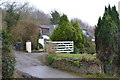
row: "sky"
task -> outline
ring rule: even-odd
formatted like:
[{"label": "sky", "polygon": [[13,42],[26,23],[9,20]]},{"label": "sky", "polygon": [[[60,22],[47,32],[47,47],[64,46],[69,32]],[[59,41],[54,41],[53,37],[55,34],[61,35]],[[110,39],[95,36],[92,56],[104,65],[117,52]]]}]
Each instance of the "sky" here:
[{"label": "sky", "polygon": [[23,2],[26,1],[30,3],[30,5],[31,5],[41,10],[42,11],[43,11],[48,14],[53,10],[56,10],[62,14],[63,14],[63,13],[67,15],[69,19],[70,20],[74,18],[77,18],[82,20],[82,21],[87,23],[92,26],[96,25],[98,21],[98,18],[103,15],[105,6],[109,6],[107,5],[111,4],[109,5],[114,6],[115,5],[118,11],[118,3],[120,0],[14,0],[17,1]]}]

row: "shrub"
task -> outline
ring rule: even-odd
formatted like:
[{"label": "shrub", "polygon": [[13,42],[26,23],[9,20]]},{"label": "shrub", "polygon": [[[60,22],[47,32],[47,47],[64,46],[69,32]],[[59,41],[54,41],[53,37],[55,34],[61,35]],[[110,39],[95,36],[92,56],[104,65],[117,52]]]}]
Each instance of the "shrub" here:
[{"label": "shrub", "polygon": [[38,51],[39,49],[43,49],[43,45],[39,43],[38,43],[37,47]]},{"label": "shrub", "polygon": [[71,21],[71,24],[69,21],[67,17],[68,16],[64,14],[59,18],[58,27],[52,32],[52,36],[51,34],[50,39],[53,41],[74,41],[75,47],[75,52],[85,52],[83,50],[85,42],[85,38],[83,34],[81,29],[80,29],[78,21]]},{"label": "shrub", "polygon": [[56,54],[52,55],[53,54],[49,54],[48,57],[48,64],[51,65],[56,57],[55,58]]},{"label": "shrub", "polygon": [[74,61],[72,62],[75,66],[80,67],[81,65],[82,64],[78,61]]},{"label": "shrub", "polygon": [[[74,49],[77,50],[77,52],[81,52],[82,53],[84,52],[85,42],[86,42],[85,36],[83,35],[83,33],[82,33],[82,29],[80,29],[79,25],[80,26],[77,20],[76,21],[71,21],[71,24],[73,26],[75,30],[74,30],[74,36],[75,36],[75,39],[72,40],[74,41],[74,44],[76,48]],[[76,51],[75,52],[76,52]]]},{"label": "shrub", "polygon": [[74,33],[74,29],[71,25],[66,15],[64,13],[59,19],[58,25],[59,24],[57,28],[53,31],[50,37],[51,40],[54,41],[71,41],[76,38],[73,37],[75,37]]},{"label": "shrub", "polygon": [[15,69],[15,58],[12,53],[8,53],[6,54],[4,53],[2,57],[2,75],[3,79],[6,78],[13,78],[13,74]]},{"label": "shrub", "polygon": [[28,40],[29,41],[32,43],[32,49],[36,49],[37,47],[37,41],[38,43],[37,39],[39,35],[39,29],[38,25],[35,25],[37,24],[32,21],[29,21],[24,20],[20,21],[16,24],[12,30],[12,38],[14,42],[21,41],[23,44],[25,50],[25,44]]},{"label": "shrub", "polygon": [[3,79],[6,78],[12,78],[13,72],[14,74],[15,66],[15,58],[12,52],[11,51],[11,46],[12,42],[10,36],[11,36],[8,28],[8,30],[5,29],[2,34],[3,36],[2,35],[3,39],[2,45],[3,43],[2,50],[2,75]]}]

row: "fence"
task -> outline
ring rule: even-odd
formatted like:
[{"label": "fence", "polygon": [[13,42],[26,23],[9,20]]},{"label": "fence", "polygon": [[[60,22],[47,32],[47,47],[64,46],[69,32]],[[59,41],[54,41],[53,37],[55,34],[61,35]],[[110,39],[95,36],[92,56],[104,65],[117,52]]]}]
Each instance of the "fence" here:
[{"label": "fence", "polygon": [[54,48],[50,48],[53,50],[54,49],[56,53],[65,53],[63,52],[67,53],[70,52],[74,52],[74,42],[72,41],[57,41],[53,42],[51,41],[47,41],[47,43],[52,43],[54,46]]}]

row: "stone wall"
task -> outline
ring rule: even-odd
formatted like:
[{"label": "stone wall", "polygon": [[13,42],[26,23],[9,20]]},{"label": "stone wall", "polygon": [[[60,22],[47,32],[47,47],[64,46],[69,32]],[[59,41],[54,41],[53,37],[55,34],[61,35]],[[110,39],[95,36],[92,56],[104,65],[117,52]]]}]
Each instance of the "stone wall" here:
[{"label": "stone wall", "polygon": [[[51,65],[52,67],[67,71],[72,72],[73,72],[81,74],[96,73],[103,73],[102,67],[101,63],[97,60],[83,60],[75,59],[61,58],[57,58],[59,59],[54,60],[52,64]],[[80,65],[81,64],[79,67],[73,64],[73,61],[80,61]]]}]

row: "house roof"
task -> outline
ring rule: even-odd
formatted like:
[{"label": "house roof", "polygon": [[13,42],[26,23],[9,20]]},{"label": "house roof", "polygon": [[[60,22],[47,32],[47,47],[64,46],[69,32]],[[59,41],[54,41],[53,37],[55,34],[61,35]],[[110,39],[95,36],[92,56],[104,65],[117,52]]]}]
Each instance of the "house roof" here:
[{"label": "house roof", "polygon": [[50,31],[46,31],[41,34],[44,35],[50,36]]},{"label": "house roof", "polygon": [[40,28],[45,29],[50,29],[42,34],[43,35],[45,35],[50,36],[55,28],[59,26],[57,25],[40,25]]},{"label": "house roof", "polygon": [[40,28],[48,28],[49,29],[51,25],[40,25]]},{"label": "house roof", "polygon": [[95,38],[95,37],[92,33],[87,31],[88,35],[89,35],[93,38]]},{"label": "house roof", "polygon": [[80,26],[81,29],[87,33],[84,34],[88,33],[87,34],[93,38],[94,38],[96,37],[83,26]]}]

